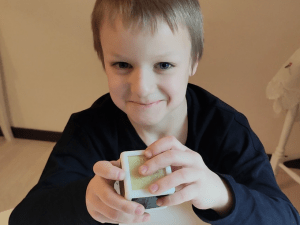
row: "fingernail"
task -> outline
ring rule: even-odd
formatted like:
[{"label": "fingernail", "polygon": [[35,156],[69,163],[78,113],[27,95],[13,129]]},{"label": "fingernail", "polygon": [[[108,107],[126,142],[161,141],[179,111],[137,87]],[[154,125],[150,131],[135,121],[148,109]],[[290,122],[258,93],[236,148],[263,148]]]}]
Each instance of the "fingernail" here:
[{"label": "fingernail", "polygon": [[143,174],[145,174],[147,171],[147,167],[146,166],[142,166],[141,169],[140,169]]},{"label": "fingernail", "polygon": [[152,192],[156,192],[158,189],[158,185],[157,184],[153,184],[150,188]]},{"label": "fingernail", "polygon": [[141,215],[142,213],[142,206],[138,206],[135,211],[136,216],[137,215]]},{"label": "fingernail", "polygon": [[158,199],[156,203],[159,207],[160,206],[162,205],[162,200],[160,199]]}]

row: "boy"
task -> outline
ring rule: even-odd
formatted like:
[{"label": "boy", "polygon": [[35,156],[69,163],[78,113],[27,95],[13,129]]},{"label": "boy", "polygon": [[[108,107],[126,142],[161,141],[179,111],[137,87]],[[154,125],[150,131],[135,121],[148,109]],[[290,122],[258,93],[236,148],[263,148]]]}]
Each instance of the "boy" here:
[{"label": "boy", "polygon": [[[149,169],[144,175],[149,175],[162,168],[171,165],[173,173],[155,182],[158,189],[155,193],[150,187],[149,192],[158,194],[175,186],[176,192],[172,195],[160,198],[162,205],[175,205],[188,201],[192,201],[194,213],[202,220],[211,224],[275,225],[290,224],[300,224],[299,214],[278,186],[262,144],[253,132],[244,116],[200,87],[188,83],[189,77],[195,74],[203,49],[202,17],[198,0],[164,0],[158,1],[100,0],[95,3],[92,19],[95,47],[107,75],[110,92],[97,100],[89,109],[73,114],[51,154],[38,183],[15,209],[10,218],[10,224],[92,224],[107,223],[111,224],[144,222],[150,219],[144,208],[139,203],[128,201],[117,194],[113,187],[115,180],[124,180],[124,172],[120,167],[119,156],[124,151],[147,149],[150,159],[143,164]],[[157,29],[147,30],[157,18]],[[173,29],[176,24],[178,29]]]}]

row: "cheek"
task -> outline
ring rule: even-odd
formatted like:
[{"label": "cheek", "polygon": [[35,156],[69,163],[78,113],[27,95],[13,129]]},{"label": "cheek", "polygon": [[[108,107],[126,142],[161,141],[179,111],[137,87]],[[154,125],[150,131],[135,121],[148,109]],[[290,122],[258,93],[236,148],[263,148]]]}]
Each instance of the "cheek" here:
[{"label": "cheek", "polygon": [[120,96],[121,96],[124,91],[124,84],[123,84],[121,79],[117,79],[117,78],[112,76],[108,76],[108,82],[109,90],[111,94],[111,95]]},{"label": "cheek", "polygon": [[113,79],[109,80],[108,79],[109,92],[112,99],[115,105],[119,107],[120,108],[124,108],[125,92],[124,86],[120,85],[122,84],[120,83],[115,80],[111,80]]},{"label": "cheek", "polygon": [[168,94],[171,97],[177,99],[184,94],[185,95],[186,88],[187,86],[187,82],[185,80],[181,79],[173,79],[168,82],[165,83],[168,85],[165,85],[165,90]]},{"label": "cheek", "polygon": [[107,76],[108,82],[108,84],[110,88],[115,89],[116,89],[116,87],[120,85],[120,83],[119,79],[118,79],[113,75],[109,75]]},{"label": "cheek", "polygon": [[181,82],[181,84],[179,85],[173,86],[175,87],[171,89],[169,93],[169,106],[177,108],[178,106],[182,104],[186,97],[186,88],[185,83]]}]

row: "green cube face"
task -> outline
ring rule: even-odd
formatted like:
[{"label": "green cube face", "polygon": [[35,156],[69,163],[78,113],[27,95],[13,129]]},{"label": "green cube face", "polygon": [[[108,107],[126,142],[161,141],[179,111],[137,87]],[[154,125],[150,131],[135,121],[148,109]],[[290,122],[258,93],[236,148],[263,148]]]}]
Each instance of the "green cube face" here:
[{"label": "green cube face", "polygon": [[139,170],[138,172],[139,167],[147,161],[147,158],[143,155],[140,155],[136,156],[129,156],[128,158],[130,173],[130,178],[132,189],[132,190],[147,189],[153,183],[159,179],[167,175],[165,169],[161,169],[159,170],[155,173],[151,175],[147,176],[140,175]]}]

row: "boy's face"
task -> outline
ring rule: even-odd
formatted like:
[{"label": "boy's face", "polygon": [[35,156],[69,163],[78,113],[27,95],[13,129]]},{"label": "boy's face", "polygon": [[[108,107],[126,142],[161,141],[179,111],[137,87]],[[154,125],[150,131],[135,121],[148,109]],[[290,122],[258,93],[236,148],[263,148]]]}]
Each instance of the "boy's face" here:
[{"label": "boy's face", "polygon": [[[112,99],[116,106],[126,113],[131,122],[139,126],[151,126],[166,124],[168,120],[175,120],[182,115],[187,115],[185,94],[190,74],[193,76],[197,69],[198,63],[195,65],[192,75],[190,69],[190,61],[191,43],[189,39],[188,31],[179,26],[179,32],[176,32],[174,36],[168,25],[164,23],[158,24],[158,32],[152,37],[151,31],[144,33],[137,31],[133,32],[130,30],[126,31],[123,27],[121,20],[117,17],[115,25],[115,30],[111,27],[108,22],[104,23],[100,31],[105,64],[110,94]],[[154,102],[159,103],[145,106],[145,105]],[[122,55],[120,57],[114,56],[114,54]]]}]

